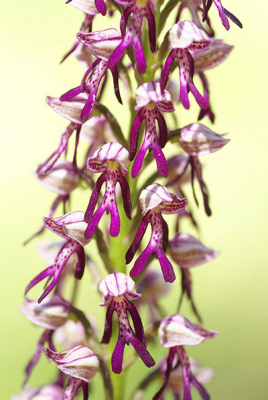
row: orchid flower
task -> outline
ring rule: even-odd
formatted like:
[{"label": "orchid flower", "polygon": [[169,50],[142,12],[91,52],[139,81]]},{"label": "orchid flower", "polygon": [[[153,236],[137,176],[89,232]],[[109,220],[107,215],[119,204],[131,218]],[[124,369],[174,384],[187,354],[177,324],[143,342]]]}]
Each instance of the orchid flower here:
[{"label": "orchid flower", "polygon": [[135,262],[133,267],[130,272],[130,277],[135,277],[139,275],[145,266],[151,255],[155,254],[160,263],[163,275],[166,282],[172,282],[175,280],[175,276],[172,265],[165,254],[166,247],[168,243],[168,227],[166,221],[162,218],[162,213],[167,214],[175,214],[185,209],[187,205],[187,198],[180,199],[175,195],[167,191],[167,189],[159,184],[154,184],[149,186],[141,192],[140,201],[143,217],[132,243],[126,254],[126,263],[129,264],[132,260],[138,248],[147,228],[147,227],[150,222],[152,229],[151,237],[147,246]]},{"label": "orchid flower", "polygon": [[[168,173],[168,166],[164,155],[161,149],[164,147],[167,141],[167,128],[165,120],[162,114],[164,112],[174,112],[174,107],[169,93],[166,89],[162,94],[159,82],[146,82],[136,90],[136,97],[137,105],[134,110],[138,112],[133,122],[130,135],[130,161],[132,161],[137,153],[138,139],[140,128],[143,120],[145,120],[146,127],[144,139],[136,157],[132,169],[132,177],[136,178],[141,169],[144,158],[147,150],[152,151],[156,161],[158,170],[161,175],[166,177]],[[156,121],[158,122],[159,130],[159,134],[157,134],[156,125]]]},{"label": "orchid flower", "polygon": [[203,195],[204,205],[206,213],[209,217],[211,214],[211,210],[209,206],[209,200],[208,191],[205,183],[202,176],[202,166],[199,160],[198,156],[209,154],[217,151],[223,147],[228,143],[230,139],[226,139],[222,136],[215,133],[205,126],[199,123],[195,123],[184,127],[181,131],[180,140],[180,144],[184,151],[189,154],[189,162],[191,166],[192,182],[193,195],[197,205],[198,205],[198,201],[195,194],[194,185],[194,177],[196,177],[199,183],[201,191]]},{"label": "orchid flower", "polygon": [[211,44],[208,50],[202,52],[196,51],[198,52],[193,51],[192,54],[194,61],[194,65],[195,69],[194,72],[198,74],[202,83],[204,92],[204,97],[207,101],[208,106],[207,109],[201,109],[199,115],[198,120],[201,120],[206,114],[213,124],[215,117],[210,105],[209,88],[209,84],[207,79],[204,73],[205,70],[211,69],[217,66],[223,62],[229,55],[233,48],[233,46],[227,45],[221,40],[212,38]]},{"label": "orchid flower", "polygon": [[84,396],[84,400],[88,400],[88,384],[99,370],[99,360],[97,356],[89,347],[81,345],[71,349],[66,350],[59,352],[52,351],[47,348],[43,348],[46,358],[58,364],[58,369],[65,374],[71,377],[65,389],[63,397],[64,400],[73,400],[79,388],[82,387]]},{"label": "orchid flower", "polygon": [[180,233],[175,236],[170,242],[169,252],[172,259],[174,261],[178,264],[181,270],[182,291],[180,303],[181,303],[184,293],[186,293],[189,300],[190,300],[193,310],[198,318],[200,321],[201,319],[193,300],[192,293],[192,281],[191,277],[190,268],[192,268],[201,265],[206,262],[211,261],[219,255],[219,252],[208,248],[204,246],[201,242],[192,236],[188,234],[184,233]]},{"label": "orchid flower", "polygon": [[[107,276],[100,284],[99,289],[102,295],[102,299],[101,306],[108,306],[105,322],[105,329],[101,343],[109,343],[112,333],[112,318],[114,311],[117,313],[119,324],[119,330],[118,339],[111,360],[113,373],[120,374],[122,370],[123,354],[125,345],[131,343],[134,348],[146,366],[149,368],[156,364],[147,350],[143,327],[140,317],[135,307],[130,300],[136,300],[142,296],[135,291],[135,284],[133,280],[124,274],[116,272]],[[128,320],[128,313],[131,315],[134,327],[134,332]]]},{"label": "orchid flower", "polygon": [[[122,15],[120,25],[123,38],[119,45],[116,48],[110,58],[108,64],[108,68],[113,68],[123,55],[124,51],[130,46],[134,46],[134,49],[136,57],[137,69],[143,75],[146,71],[146,60],[142,46],[142,26],[144,18],[148,19],[149,31],[149,40],[151,53],[154,53],[156,48],[156,37],[155,18],[153,13],[156,9],[155,2],[151,0],[116,0],[117,3],[126,7]],[[131,23],[126,31],[126,26],[128,19],[132,13]]]},{"label": "orchid flower", "polygon": [[38,362],[42,353],[43,346],[47,342],[51,350],[56,351],[52,341],[52,337],[54,330],[63,325],[67,320],[69,316],[71,304],[57,295],[53,295],[45,298],[41,306],[38,302],[27,299],[24,304],[20,309],[23,315],[30,321],[36,325],[45,329],[38,342],[36,350],[33,356],[26,367],[26,373],[23,385],[25,386],[34,367]]},{"label": "orchid flower", "polygon": [[[93,156],[87,160],[87,167],[91,172],[102,173],[98,179],[90,199],[89,204],[85,213],[85,221],[88,225],[85,232],[85,238],[90,239],[93,235],[101,218],[105,211],[111,213],[111,219],[110,232],[111,236],[118,236],[120,229],[120,220],[117,207],[116,192],[116,186],[117,182],[120,184],[122,193],[124,207],[127,217],[131,220],[131,202],[129,186],[125,177],[123,176],[128,174],[129,155],[127,150],[123,148],[120,144],[111,142],[104,145],[101,149],[97,150]],[[94,212],[98,199],[101,188],[104,182],[106,182],[106,189],[101,204],[95,213]]]},{"label": "orchid flower", "polygon": [[[108,61],[113,51],[120,41],[121,37],[116,29],[111,28],[103,31],[97,31],[90,33],[79,32],[77,35],[78,40],[89,49],[96,59],[86,72],[82,80],[81,85],[68,91],[60,97],[60,101],[67,101],[77,97],[82,93],[86,92],[88,96],[84,107],[80,115],[82,122],[85,122],[88,118],[92,111],[96,100],[96,96],[102,79],[106,73],[108,68],[110,68],[113,75],[115,95],[120,103],[122,103],[118,83],[118,72],[116,66],[108,66]],[[85,80],[89,77],[88,81]]]},{"label": "orchid flower", "polygon": [[[85,266],[85,255],[83,246],[85,246],[90,240],[84,238],[84,233],[86,228],[86,224],[84,221],[84,212],[72,212],[61,217],[52,219],[53,218],[44,218],[44,222],[47,228],[67,240],[61,249],[53,265],[49,267],[36,276],[26,287],[25,294],[33,287],[45,278],[48,278],[47,284],[48,285],[41,296],[38,301],[40,303],[54,288],[57,284],[63,270],[68,261],[73,254],[76,254],[78,260],[76,265],[75,274],[75,279],[81,279],[83,275]],[[49,285],[48,282],[52,279],[51,283]]]},{"label": "orchid flower", "polygon": [[177,60],[179,69],[180,85],[180,99],[183,105],[188,110],[190,106],[188,95],[188,92],[191,91],[199,106],[204,109],[208,107],[207,101],[198,91],[193,82],[194,66],[194,60],[191,53],[193,51],[199,51],[201,52],[208,49],[212,40],[208,37],[190,21],[184,21],[175,24],[169,32],[168,36],[169,42],[169,47],[171,51],[168,56],[161,74],[161,90],[163,92],[168,80],[173,62],[176,58]]},{"label": "orchid flower", "polygon": [[209,400],[209,396],[208,394],[199,381],[197,381],[190,368],[190,362],[184,347],[186,345],[197,345],[205,341],[206,339],[215,337],[218,333],[214,331],[209,331],[198,325],[194,324],[180,314],[176,314],[162,319],[158,332],[159,341],[164,348],[170,348],[167,360],[167,364],[164,383],[159,392],[154,396],[153,400],[158,400],[161,396],[167,386],[172,369],[175,355],[177,355],[182,374],[184,390],[184,400],[191,400],[191,386],[194,386],[198,391],[203,400]]}]

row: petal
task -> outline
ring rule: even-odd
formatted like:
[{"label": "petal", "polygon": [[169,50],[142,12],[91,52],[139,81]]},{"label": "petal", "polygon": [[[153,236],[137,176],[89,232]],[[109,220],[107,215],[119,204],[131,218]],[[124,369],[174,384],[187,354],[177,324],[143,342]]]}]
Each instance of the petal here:
[{"label": "petal", "polygon": [[105,319],[105,326],[103,336],[101,342],[103,344],[108,344],[110,341],[112,333],[112,317],[115,310],[114,306],[112,303],[108,306]]},{"label": "petal", "polygon": [[122,371],[123,354],[124,352],[125,343],[118,338],[115,348],[113,352],[111,360],[112,366],[112,371],[117,374],[120,374]]},{"label": "petal", "polygon": [[156,255],[159,260],[165,281],[171,283],[176,279],[172,265],[163,251],[159,250],[156,250]]},{"label": "petal", "polygon": [[141,41],[139,37],[135,37],[134,42],[134,47],[136,59],[137,68],[139,73],[144,74],[146,71],[146,60],[142,46],[142,45]]},{"label": "petal", "polygon": [[131,128],[130,137],[130,149],[129,158],[131,162],[134,158],[137,151],[138,139],[139,132],[142,122],[144,118],[144,113],[141,109],[135,117]]},{"label": "petal", "polygon": [[149,220],[147,215],[145,215],[140,223],[134,239],[131,245],[126,254],[126,264],[129,264],[132,260],[138,248],[148,226]]},{"label": "petal", "polygon": [[197,156],[206,155],[217,151],[226,145],[231,139],[226,139],[222,136],[215,133],[211,130],[205,126],[199,123],[195,123],[184,127],[181,131],[180,144],[185,152],[192,156]]}]

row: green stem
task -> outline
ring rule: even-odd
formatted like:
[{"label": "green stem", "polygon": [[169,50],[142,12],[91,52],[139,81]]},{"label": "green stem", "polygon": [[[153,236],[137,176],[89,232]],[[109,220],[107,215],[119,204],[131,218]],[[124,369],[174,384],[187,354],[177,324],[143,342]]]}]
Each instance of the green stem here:
[{"label": "green stem", "polygon": [[114,396],[114,400],[124,400],[125,398],[125,392],[126,374],[126,370],[121,370],[123,371],[119,374],[113,374],[113,378]]}]

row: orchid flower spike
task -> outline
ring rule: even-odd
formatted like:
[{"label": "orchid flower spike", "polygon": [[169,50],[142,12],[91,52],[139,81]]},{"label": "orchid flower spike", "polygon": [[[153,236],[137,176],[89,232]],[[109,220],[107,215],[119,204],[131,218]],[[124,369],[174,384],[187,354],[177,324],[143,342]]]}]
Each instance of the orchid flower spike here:
[{"label": "orchid flower spike", "polygon": [[192,236],[188,234],[184,233],[178,233],[170,242],[169,252],[172,260],[178,264],[181,270],[182,292],[179,304],[179,307],[182,301],[185,292],[190,301],[194,312],[199,320],[201,321],[201,318],[198,312],[193,299],[192,290],[192,280],[191,276],[190,269],[191,268],[204,264],[204,263],[212,260],[218,256],[219,252],[208,248],[204,246],[201,242]]},{"label": "orchid flower spike", "polygon": [[180,99],[183,105],[186,109],[190,109],[190,105],[188,96],[188,92],[191,91],[197,102],[201,108],[206,109],[208,105],[206,100],[198,91],[193,82],[194,66],[194,60],[191,53],[193,51],[203,51],[208,49],[212,40],[207,36],[191,22],[186,20],[175,24],[169,32],[168,36],[169,42],[169,47],[171,51],[168,56],[161,74],[161,90],[163,92],[168,80],[173,62],[176,58],[178,63],[180,80]]},{"label": "orchid flower spike", "polygon": [[[118,143],[111,142],[106,144],[100,149],[96,151],[93,157],[89,158],[87,162],[87,167],[89,171],[97,173],[103,172],[98,179],[90,199],[89,204],[85,213],[85,221],[88,225],[85,231],[85,238],[90,239],[93,235],[101,218],[105,211],[111,213],[111,219],[110,232],[111,236],[118,236],[120,229],[120,219],[117,207],[116,192],[116,186],[117,182],[120,184],[122,193],[124,207],[127,217],[131,220],[131,202],[129,186],[125,177],[123,176],[128,174],[129,152]],[[101,188],[104,182],[106,182],[105,192],[101,203],[95,214],[94,212],[98,199]]]},{"label": "orchid flower spike", "polygon": [[[134,348],[146,366],[150,368],[156,364],[147,350],[143,327],[140,317],[137,310],[130,300],[136,300],[142,296],[135,291],[135,282],[123,273],[116,272],[109,275],[100,283],[99,289],[102,295],[102,299],[101,306],[108,306],[105,323],[105,328],[101,344],[102,343],[109,343],[112,335],[112,318],[114,311],[117,313],[119,324],[119,330],[118,339],[111,360],[113,372],[119,374],[122,370],[123,354],[125,345],[131,343]],[[133,321],[134,332],[128,320],[128,313],[130,314]]]},{"label": "orchid flower spike", "polygon": [[71,377],[65,389],[63,398],[67,400],[73,400],[79,388],[82,387],[84,396],[84,400],[88,400],[88,384],[92,379],[98,371],[100,365],[99,360],[97,356],[89,347],[81,345],[71,349],[60,352],[51,351],[50,349],[46,348],[43,349],[45,355],[49,360],[53,361],[58,364],[58,369],[65,374]]},{"label": "orchid flower spike", "polygon": [[[79,32],[77,35],[78,40],[91,51],[91,52],[96,58],[92,65],[88,68],[82,80],[81,85],[68,91],[60,97],[60,101],[67,101],[72,99],[85,92],[88,96],[80,116],[83,123],[86,121],[93,110],[101,80],[106,74],[108,67],[108,61],[113,51],[120,42],[121,36],[116,29],[112,28],[102,31],[98,31],[87,33]],[[115,95],[120,103],[122,102],[119,90],[118,79],[118,73],[116,65],[112,66],[109,66],[113,75]]]},{"label": "orchid flower spike", "polygon": [[149,223],[151,224],[152,230],[150,241],[145,249],[137,259],[135,262],[133,267],[130,272],[130,277],[135,277],[139,275],[145,266],[151,255],[155,254],[160,263],[163,275],[166,282],[172,282],[175,280],[175,276],[172,265],[165,254],[166,249],[168,242],[168,227],[166,221],[162,218],[162,213],[167,214],[176,214],[185,209],[188,203],[186,198],[180,199],[175,195],[167,191],[167,189],[159,184],[154,184],[149,186],[141,192],[140,201],[143,217],[134,239],[126,254],[126,263],[129,264],[132,260],[140,244]]},{"label": "orchid flower spike", "polygon": [[[144,18],[148,19],[149,31],[149,39],[151,52],[154,53],[156,48],[156,37],[155,18],[153,12],[156,12],[156,4],[155,0],[116,0],[117,3],[123,6],[127,6],[122,15],[120,25],[123,39],[114,51],[108,62],[108,67],[113,68],[123,55],[124,51],[130,46],[134,46],[134,49],[136,57],[137,69],[143,75],[146,71],[146,60],[142,46],[142,27]],[[126,31],[126,26],[128,19],[132,13],[132,18],[128,28]]]},{"label": "orchid flower spike", "polygon": [[173,366],[175,355],[177,355],[182,373],[184,390],[184,399],[191,400],[191,386],[194,386],[198,391],[203,400],[209,400],[209,395],[198,380],[196,379],[191,370],[190,366],[190,362],[186,352],[183,346],[188,345],[197,345],[205,341],[206,339],[215,337],[218,333],[214,331],[210,331],[205,329],[199,325],[194,324],[180,314],[176,314],[162,319],[158,332],[159,341],[164,348],[170,348],[167,360],[167,365],[165,375],[164,384],[158,393],[154,396],[153,400],[157,400],[160,399],[162,394],[167,386]]},{"label": "orchid flower spike", "polygon": [[[44,218],[44,222],[47,228],[67,240],[61,249],[53,265],[49,267],[36,276],[28,285],[25,291],[25,295],[33,287],[44,279],[49,278],[47,282],[48,285],[41,296],[38,301],[40,303],[54,288],[57,284],[62,272],[68,261],[73,254],[77,254],[77,262],[75,272],[75,279],[81,279],[83,275],[85,266],[85,257],[84,246],[89,243],[90,240],[84,238],[85,228],[86,230],[86,224],[84,221],[84,213],[79,211],[76,212],[72,212],[61,217],[57,218]],[[49,285],[48,282],[52,279],[51,283]]]},{"label": "orchid flower spike", "polygon": [[[167,126],[164,118],[162,114],[164,112],[173,112],[174,110],[173,102],[171,100],[171,96],[167,90],[164,90],[161,94],[160,83],[156,82],[147,82],[139,87],[136,92],[136,98],[137,104],[134,111],[139,111],[133,122],[130,135],[130,161],[132,161],[137,153],[137,149],[139,133],[142,122],[144,119],[146,127],[144,139],[141,147],[138,152],[132,168],[132,177],[136,178],[141,169],[144,158],[147,150],[152,151],[156,161],[158,170],[161,175],[167,177],[168,173],[168,167],[167,162],[161,148],[163,148],[167,141]],[[156,125],[156,121],[158,122],[159,130],[159,134],[157,134]]]},{"label": "orchid flower spike", "polygon": [[193,195],[197,205],[198,203],[194,188],[194,177],[196,177],[199,183],[203,197],[206,214],[209,216],[211,215],[211,210],[209,206],[209,200],[208,191],[205,183],[202,176],[202,166],[200,162],[198,157],[202,155],[206,155],[217,151],[226,145],[231,139],[226,139],[222,136],[215,133],[211,130],[205,126],[199,123],[195,123],[189,125],[185,127],[181,130],[180,140],[180,144],[184,151],[189,154],[189,162],[191,166],[192,182]]}]

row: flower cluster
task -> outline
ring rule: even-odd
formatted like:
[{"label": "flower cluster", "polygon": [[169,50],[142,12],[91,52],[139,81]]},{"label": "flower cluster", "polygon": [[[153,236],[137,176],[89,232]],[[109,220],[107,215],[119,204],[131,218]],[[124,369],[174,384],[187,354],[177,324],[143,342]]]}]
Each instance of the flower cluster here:
[{"label": "flower cluster", "polygon": [[[201,319],[193,298],[191,269],[214,259],[219,253],[203,245],[199,239],[188,234],[183,221],[187,218],[196,229],[198,224],[194,215],[194,206],[184,193],[184,186],[191,183],[195,203],[199,206],[194,184],[199,183],[206,214],[211,215],[209,194],[203,175],[202,156],[215,152],[225,146],[230,140],[223,135],[217,134],[205,125],[195,121],[189,125],[180,128],[177,117],[178,113],[190,108],[193,96],[199,109],[198,121],[208,119],[213,123],[215,119],[206,71],[219,65],[226,60],[233,47],[216,38],[209,15],[212,4],[217,7],[222,24],[229,31],[229,19],[242,28],[240,21],[224,8],[220,0],[182,0],[177,10],[177,2],[169,2],[166,6],[154,0],[69,0],[67,2],[85,14],[83,22],[70,51],[63,57],[63,61],[72,54],[86,70],[76,86],[58,97],[47,96],[46,103],[58,114],[68,120],[68,125],[62,134],[57,148],[37,169],[34,175],[41,185],[56,195],[47,215],[43,216],[43,225],[26,243],[49,230],[62,240],[39,245],[39,251],[49,266],[32,279],[25,289],[25,301],[20,310],[29,321],[42,329],[34,354],[27,364],[23,390],[16,399],[34,399],[73,400],[80,389],[87,400],[91,381],[97,373],[101,372],[106,400],[113,400],[113,392],[120,390],[123,400],[124,374],[120,375],[139,355],[140,361],[151,370],[137,390],[137,398],[147,398],[144,393],[149,383],[157,377],[163,383],[153,400],[164,399],[167,391],[171,390],[177,399],[191,400],[191,390],[195,388],[204,400],[210,397],[203,386],[213,375],[212,369],[200,370],[199,365],[189,358],[184,347],[198,344],[217,335],[184,317],[175,309],[167,314],[162,306],[161,300],[176,284],[177,264],[181,275],[181,287],[178,298],[180,306],[184,293],[188,297],[197,320]],[[91,274],[92,290],[99,290],[102,297],[100,306],[107,308],[102,339],[100,340],[98,327],[91,313],[91,305],[85,305],[86,313],[76,307],[78,284],[86,271]],[[47,359],[56,363],[59,370],[53,381],[42,387],[30,388],[27,383],[43,352]],[[113,79],[113,90],[118,101],[122,105],[119,84],[126,101],[118,116],[112,114],[107,96],[110,71]],[[107,14],[111,18],[120,13],[120,26],[102,30],[95,30],[95,16]],[[71,210],[71,201],[81,188],[90,190],[88,203],[81,206],[82,211]],[[166,31],[162,43],[160,34],[174,8],[177,16],[175,24]],[[28,298],[28,292],[45,279],[45,284],[37,300]],[[155,347],[160,345],[166,357],[157,363]],[[130,116],[129,132],[122,132],[121,121]],[[185,8],[189,9],[193,21],[180,19]],[[142,321],[138,311],[147,307],[148,322]],[[67,158],[67,151],[72,146],[70,138],[76,132],[71,158]],[[155,262],[160,265],[162,273],[156,270]],[[59,212],[62,204],[64,213]],[[167,144],[169,154],[164,149]],[[120,388],[114,387],[116,381]],[[177,66],[179,71],[173,74]]]}]

